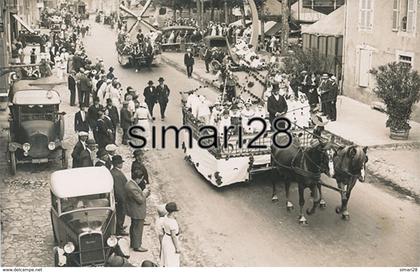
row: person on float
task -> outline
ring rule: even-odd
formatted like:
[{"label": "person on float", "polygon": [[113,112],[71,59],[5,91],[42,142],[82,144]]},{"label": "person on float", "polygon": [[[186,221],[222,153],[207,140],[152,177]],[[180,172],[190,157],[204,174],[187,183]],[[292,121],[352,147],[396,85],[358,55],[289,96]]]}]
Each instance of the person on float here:
[{"label": "person on float", "polygon": [[269,113],[269,120],[272,127],[274,123],[275,118],[276,119],[282,117],[284,117],[288,110],[287,102],[283,96],[279,94],[279,89],[280,89],[278,84],[274,84],[273,86],[272,95],[268,98],[267,105],[267,110]]},{"label": "person on float", "polygon": [[241,119],[243,131],[248,134],[253,132],[252,126],[248,124],[249,120],[255,116],[255,112],[252,108],[252,103],[250,99],[247,99],[249,100],[245,103],[245,107],[241,112]]},{"label": "person on float", "polygon": [[[254,116],[256,118],[261,118],[265,120],[267,127],[268,131],[270,128],[270,124],[267,122],[266,123],[267,114],[267,113],[264,101],[260,101],[257,105]],[[264,126],[261,122],[257,121],[256,121],[251,125],[253,134],[254,133],[257,133],[263,130]]]},{"label": "person on float", "polygon": [[209,122],[211,126],[217,127],[220,120],[221,120],[223,112],[223,108],[221,104],[220,103],[216,103],[213,108],[211,114],[210,118],[210,122]]},{"label": "person on float", "polygon": [[197,115],[197,119],[201,121],[204,124],[208,124],[210,119],[210,113],[211,115],[210,108],[210,104],[206,97],[203,95],[201,95],[199,96],[199,100],[200,104],[198,106]]},{"label": "person on float", "polygon": [[199,103],[200,105],[200,100],[196,92],[193,92],[188,96],[186,104],[187,109],[191,112],[194,117],[197,118],[198,109]]}]

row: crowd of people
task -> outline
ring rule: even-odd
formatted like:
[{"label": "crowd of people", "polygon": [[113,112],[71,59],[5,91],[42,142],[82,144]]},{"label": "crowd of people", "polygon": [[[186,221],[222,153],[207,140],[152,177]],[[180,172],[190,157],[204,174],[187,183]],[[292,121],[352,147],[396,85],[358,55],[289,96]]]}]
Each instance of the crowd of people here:
[{"label": "crowd of people", "polygon": [[[67,77],[70,96],[70,105],[74,107],[78,106],[80,110],[74,115],[74,130],[77,136],[77,141],[73,148],[71,155],[73,168],[88,167],[106,167],[113,177],[116,206],[116,229],[117,235],[130,237],[130,246],[134,251],[143,252],[147,251],[143,244],[143,226],[151,224],[145,221],[146,215],[147,199],[150,195],[150,177],[144,162],[144,150],[134,150],[129,179],[122,170],[124,163],[123,157],[119,153],[119,134],[122,134],[122,145],[128,145],[127,129],[134,124],[140,123],[145,127],[145,120],[149,126],[155,119],[153,115],[154,104],[159,104],[161,117],[163,121],[170,91],[163,77],[159,78],[157,86],[150,80],[142,93],[129,86],[124,91],[112,67],[106,69],[102,58],[98,57],[93,62],[87,54],[82,41],[84,36],[81,30],[85,22],[73,20],[58,32],[51,34],[51,46],[46,48],[45,54],[41,54],[41,59],[53,67],[58,77]],[[159,238],[161,266],[180,266],[179,256],[181,251],[178,239],[179,227],[174,215],[178,210],[177,203],[171,202],[157,208],[159,216],[155,223]],[[118,265],[131,266],[127,261],[114,256],[113,261]],[[125,220],[127,216],[131,218],[129,232],[126,231]],[[153,262],[144,261],[142,266],[157,266]]]}]

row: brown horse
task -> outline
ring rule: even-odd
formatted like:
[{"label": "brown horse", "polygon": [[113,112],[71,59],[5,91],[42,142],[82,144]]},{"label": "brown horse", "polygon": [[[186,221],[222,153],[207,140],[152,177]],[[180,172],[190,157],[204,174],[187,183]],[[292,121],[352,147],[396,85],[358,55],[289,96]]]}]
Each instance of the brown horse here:
[{"label": "brown horse", "polygon": [[[365,167],[368,160],[367,151],[368,148],[354,145],[349,146],[338,147],[333,156],[334,172],[329,175],[336,179],[338,188],[341,190],[341,206],[336,207],[337,214],[341,214],[343,219],[348,220],[349,218],[349,213],[347,207],[351,192],[357,181],[358,180],[364,183],[365,175]],[[318,187],[320,195],[320,205],[325,207],[326,203],[322,197],[321,185],[319,183]]]},{"label": "brown horse", "polygon": [[[274,145],[271,148],[271,152],[272,164],[280,175],[285,179],[286,206],[288,211],[293,210],[293,205],[289,198],[289,191],[291,182],[294,181],[298,183],[299,201],[300,210],[299,219],[299,224],[307,224],[307,221],[303,213],[303,208],[305,203],[304,194],[305,188],[310,188],[313,199],[314,199],[312,208],[306,211],[308,215],[314,214],[321,200],[317,186],[320,182],[320,176],[322,172],[329,172],[323,167],[328,167],[328,154],[327,152],[330,148],[330,142],[324,142],[316,138],[314,140],[310,147],[302,147],[298,137],[293,137],[292,144],[286,148],[279,148]],[[275,179],[272,179],[273,190],[272,201],[278,200],[276,193],[276,183]],[[277,143],[281,145],[287,141],[287,137],[279,135],[277,138]]]}]

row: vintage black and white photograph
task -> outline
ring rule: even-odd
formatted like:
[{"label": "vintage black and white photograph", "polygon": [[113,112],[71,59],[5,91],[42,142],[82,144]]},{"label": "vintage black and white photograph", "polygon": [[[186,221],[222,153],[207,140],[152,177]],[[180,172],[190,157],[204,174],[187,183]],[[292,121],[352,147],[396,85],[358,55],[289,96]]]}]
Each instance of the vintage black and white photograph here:
[{"label": "vintage black and white photograph", "polygon": [[416,271],[420,262],[420,0],[0,0],[0,267],[266,267],[395,267],[396,271]]}]

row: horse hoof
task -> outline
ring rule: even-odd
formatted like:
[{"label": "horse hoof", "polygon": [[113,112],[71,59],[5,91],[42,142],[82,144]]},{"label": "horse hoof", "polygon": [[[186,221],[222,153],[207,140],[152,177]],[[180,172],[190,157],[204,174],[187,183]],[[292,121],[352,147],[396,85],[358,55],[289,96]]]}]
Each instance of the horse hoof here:
[{"label": "horse hoof", "polygon": [[272,202],[276,202],[280,200],[278,198],[277,195],[274,195],[272,198]]},{"label": "horse hoof", "polygon": [[346,214],[342,214],[342,219],[346,221],[348,221],[350,219],[348,214],[344,215]]},{"label": "horse hoof", "polygon": [[289,212],[293,210],[294,208],[293,204],[291,202],[287,202],[286,205],[287,211],[289,211]]},{"label": "horse hoof", "polygon": [[325,208],[326,208],[327,204],[324,200],[321,200],[319,205],[321,209],[322,207],[322,209]]},{"label": "horse hoof", "polygon": [[308,223],[306,219],[306,218],[303,217],[299,219],[299,224],[302,225],[307,225]]},{"label": "horse hoof", "polygon": [[336,211],[337,214],[340,214],[341,212],[341,208],[340,207],[336,207],[335,211]]}]

